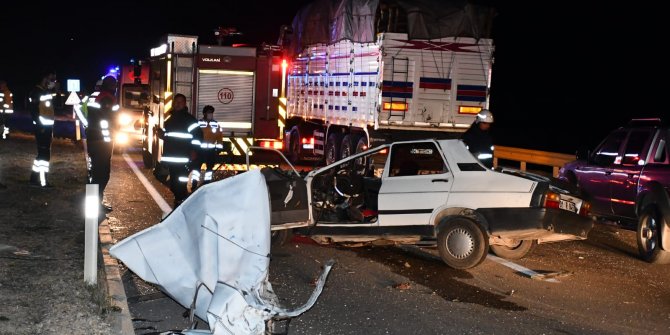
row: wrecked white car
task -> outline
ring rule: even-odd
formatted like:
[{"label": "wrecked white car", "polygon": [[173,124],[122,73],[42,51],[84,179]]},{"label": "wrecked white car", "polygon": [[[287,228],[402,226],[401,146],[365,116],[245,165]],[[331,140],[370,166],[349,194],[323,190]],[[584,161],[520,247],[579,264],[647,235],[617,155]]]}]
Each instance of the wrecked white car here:
[{"label": "wrecked white car", "polygon": [[490,248],[501,257],[514,259],[523,257],[538,243],[584,239],[594,224],[588,215],[590,204],[577,194],[553,184],[552,179],[509,170],[495,171],[487,169],[475,159],[460,140],[424,140],[395,143],[378,147],[346,158],[325,167],[312,171],[303,179],[295,173],[269,169],[262,170],[270,190],[271,218],[274,235],[278,238],[286,235],[281,229],[293,228],[321,243],[344,242],[348,243],[386,240],[395,243],[435,243],[441,257],[446,264],[454,268],[463,269],[474,267],[484,260]]}]

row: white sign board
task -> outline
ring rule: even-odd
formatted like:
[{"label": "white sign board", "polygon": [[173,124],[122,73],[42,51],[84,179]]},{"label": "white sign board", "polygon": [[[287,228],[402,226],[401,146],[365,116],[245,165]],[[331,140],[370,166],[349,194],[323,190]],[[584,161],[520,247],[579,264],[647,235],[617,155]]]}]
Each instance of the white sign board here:
[{"label": "white sign board", "polygon": [[[77,94],[76,95],[75,91],[72,91],[68,97],[68,98],[65,103],[67,105],[76,105],[80,103],[81,101]],[[69,83],[68,81],[68,85],[69,86]],[[70,88],[68,87],[68,89]]]},{"label": "white sign board", "polygon": [[80,91],[80,80],[76,79],[68,79],[67,82],[67,91],[73,92],[77,92]]}]

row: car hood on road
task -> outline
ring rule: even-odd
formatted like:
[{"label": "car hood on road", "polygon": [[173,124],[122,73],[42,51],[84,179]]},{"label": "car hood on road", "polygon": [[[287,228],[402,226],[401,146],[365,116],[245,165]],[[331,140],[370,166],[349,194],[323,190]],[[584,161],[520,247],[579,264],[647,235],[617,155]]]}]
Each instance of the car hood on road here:
[{"label": "car hood on road", "polygon": [[160,223],[123,240],[110,249],[110,253],[145,281],[158,285],[162,290],[187,309],[194,305],[195,315],[208,321],[212,334],[264,334],[265,322],[271,319],[286,319],[300,315],[312,307],[321,292],[332,263],[327,263],[310,300],[303,306],[289,311],[281,307],[268,279],[270,256],[270,205],[265,179],[258,169],[243,174],[207,185],[199,189]]}]

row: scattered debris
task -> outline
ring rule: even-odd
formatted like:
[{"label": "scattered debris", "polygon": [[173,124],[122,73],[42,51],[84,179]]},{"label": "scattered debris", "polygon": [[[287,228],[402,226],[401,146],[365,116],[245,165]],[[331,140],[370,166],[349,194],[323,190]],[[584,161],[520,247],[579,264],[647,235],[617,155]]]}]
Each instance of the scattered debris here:
[{"label": "scattered debris", "polygon": [[13,254],[19,256],[30,256],[31,254],[32,253],[26,250],[19,249],[15,251],[14,250]]},{"label": "scattered debris", "polygon": [[409,282],[405,282],[403,283],[399,283],[392,286],[394,289],[403,290],[407,290],[411,288],[411,284]]},{"label": "scattered debris", "polygon": [[565,277],[570,276],[574,274],[574,272],[568,271],[556,271],[558,272],[537,273],[530,276],[531,279],[540,280],[544,280],[562,277]]},{"label": "scattered debris", "polygon": [[405,262],[404,265],[406,268],[411,268],[411,265],[407,262]]}]

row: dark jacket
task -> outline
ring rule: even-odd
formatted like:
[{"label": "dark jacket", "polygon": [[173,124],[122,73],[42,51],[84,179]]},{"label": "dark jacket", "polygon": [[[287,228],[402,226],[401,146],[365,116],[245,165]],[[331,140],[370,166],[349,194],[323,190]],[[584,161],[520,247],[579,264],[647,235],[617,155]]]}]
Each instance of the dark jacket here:
[{"label": "dark jacket", "polygon": [[47,122],[44,125],[50,125],[54,120],[54,110],[51,92],[45,88],[37,84],[29,94],[29,108],[32,119],[38,127],[43,126],[42,122],[40,120],[40,116],[42,116],[42,120]]},{"label": "dark jacket", "polygon": [[94,101],[88,103],[87,109],[88,111],[88,118],[87,116],[88,126],[86,132],[87,141],[103,141],[111,143],[113,133],[116,128],[116,122],[117,116],[113,108],[116,104],[116,99],[113,93],[105,91],[101,91],[95,99]]},{"label": "dark jacket", "polygon": [[[162,158],[162,162],[171,163],[186,163],[193,160],[202,139],[202,132],[198,124],[197,119],[190,114],[186,108],[180,111],[171,110],[167,118],[164,123],[164,127],[162,137],[164,140],[164,145]],[[198,144],[196,147],[194,141]]]},{"label": "dark jacket", "polygon": [[490,131],[482,131],[477,123],[473,123],[471,127],[463,134],[462,139],[468,147],[469,151],[474,154],[478,154],[487,153],[492,154],[493,152],[492,148],[493,144],[493,140]]}]

